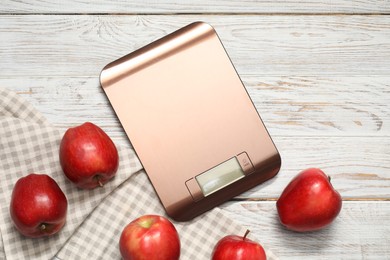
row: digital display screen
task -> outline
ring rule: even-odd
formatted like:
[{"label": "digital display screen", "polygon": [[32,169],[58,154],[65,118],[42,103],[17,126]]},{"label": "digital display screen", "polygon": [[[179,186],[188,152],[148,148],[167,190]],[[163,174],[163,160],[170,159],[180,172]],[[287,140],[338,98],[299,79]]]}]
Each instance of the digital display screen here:
[{"label": "digital display screen", "polygon": [[235,157],[230,159],[203,173],[197,176],[196,179],[205,197],[219,190],[240,179],[245,176],[243,171],[239,163]]}]

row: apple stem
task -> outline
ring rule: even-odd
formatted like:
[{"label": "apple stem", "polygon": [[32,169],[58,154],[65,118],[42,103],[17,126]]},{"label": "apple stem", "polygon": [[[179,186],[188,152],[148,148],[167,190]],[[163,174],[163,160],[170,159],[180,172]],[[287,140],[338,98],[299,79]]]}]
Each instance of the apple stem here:
[{"label": "apple stem", "polygon": [[328,174],[328,181],[331,182],[331,178]]},{"label": "apple stem", "polygon": [[46,229],[46,225],[43,223],[42,223],[39,228],[42,232],[43,231]]},{"label": "apple stem", "polygon": [[250,231],[251,230],[247,229],[244,235],[243,240],[245,240],[247,236],[250,232]]},{"label": "apple stem", "polygon": [[98,175],[96,175],[95,178],[99,186],[102,187],[104,186],[100,179],[100,176]]}]

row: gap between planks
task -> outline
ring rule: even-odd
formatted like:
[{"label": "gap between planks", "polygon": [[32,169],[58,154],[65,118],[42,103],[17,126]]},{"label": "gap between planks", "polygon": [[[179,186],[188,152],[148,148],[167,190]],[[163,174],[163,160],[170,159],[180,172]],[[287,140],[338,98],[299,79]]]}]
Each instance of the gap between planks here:
[{"label": "gap between planks", "polygon": [[67,15],[72,16],[72,15],[77,16],[168,16],[166,15],[179,16],[197,15],[206,16],[375,16],[390,15],[390,12],[369,13],[352,13],[324,12],[314,12],[312,13],[298,12],[291,13],[287,12],[272,12],[268,13],[260,12],[242,12],[244,13],[225,12],[221,13],[217,12],[210,12],[206,13],[198,12],[183,12],[177,13],[173,12],[149,13],[145,12],[133,13],[114,13],[97,12],[85,13],[74,13],[60,12],[56,13],[42,12],[37,13],[0,13],[0,16],[14,15],[23,16],[38,16],[42,15],[55,16]]}]

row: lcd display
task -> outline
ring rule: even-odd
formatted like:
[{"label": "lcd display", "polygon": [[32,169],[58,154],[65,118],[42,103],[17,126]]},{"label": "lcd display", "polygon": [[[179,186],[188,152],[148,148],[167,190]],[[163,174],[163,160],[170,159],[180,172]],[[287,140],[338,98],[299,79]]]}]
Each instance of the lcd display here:
[{"label": "lcd display", "polygon": [[197,176],[196,179],[205,197],[215,192],[244,177],[244,173],[239,163],[235,157],[230,159],[203,173]]}]

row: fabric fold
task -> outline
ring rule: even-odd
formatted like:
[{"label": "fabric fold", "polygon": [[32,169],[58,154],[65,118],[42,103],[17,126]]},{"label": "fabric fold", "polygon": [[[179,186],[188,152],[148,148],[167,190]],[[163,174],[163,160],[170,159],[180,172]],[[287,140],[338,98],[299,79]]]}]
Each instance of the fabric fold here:
[{"label": "fabric fold", "polygon": [[[62,134],[48,123],[46,119],[33,107],[15,93],[1,88],[0,93],[0,171],[2,175],[2,182],[0,182],[0,225],[3,251],[5,259],[50,259],[54,257],[85,219],[101,201],[132,174],[143,168],[132,150],[118,147],[118,151],[120,158],[119,168],[116,176],[101,189],[87,190],[80,189],[65,178],[59,163],[59,146]],[[64,192],[68,200],[68,211],[66,225],[58,234],[48,238],[31,239],[25,237],[17,232],[12,223],[9,213],[9,207],[12,190],[14,185],[19,178],[30,173],[44,173],[50,175],[58,184]]]}]

